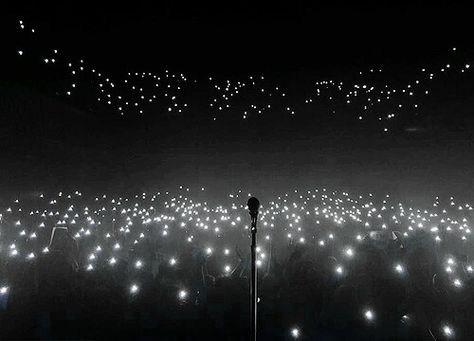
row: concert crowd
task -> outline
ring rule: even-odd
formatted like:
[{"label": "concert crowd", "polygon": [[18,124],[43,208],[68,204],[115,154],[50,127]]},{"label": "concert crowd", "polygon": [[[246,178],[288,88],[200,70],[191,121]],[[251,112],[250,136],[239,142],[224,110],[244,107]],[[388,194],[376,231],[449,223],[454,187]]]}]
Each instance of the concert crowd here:
[{"label": "concert crowd", "polygon": [[[182,187],[174,192],[144,193],[128,197],[90,196],[80,193],[30,194],[8,202],[0,210],[0,338],[5,339],[136,339],[191,340],[202,339],[239,340],[248,339],[249,321],[250,224],[246,203],[249,194],[238,191],[218,202],[207,197],[205,189],[191,191]],[[258,222],[258,337],[265,340],[296,339],[345,340],[349,339],[380,340],[428,340],[467,339],[472,332],[473,303],[473,273],[471,230],[472,206],[458,202],[453,198],[437,199],[425,208],[415,208],[392,199],[389,195],[379,198],[370,194],[358,196],[324,189],[296,190],[262,202]]]}]

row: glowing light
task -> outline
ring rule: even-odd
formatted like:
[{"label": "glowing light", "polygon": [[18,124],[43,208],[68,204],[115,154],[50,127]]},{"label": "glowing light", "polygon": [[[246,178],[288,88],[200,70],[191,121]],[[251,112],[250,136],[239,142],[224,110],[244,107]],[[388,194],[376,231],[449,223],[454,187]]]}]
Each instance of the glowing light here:
[{"label": "glowing light", "polygon": [[364,315],[365,318],[369,321],[370,321],[374,320],[375,316],[372,310],[365,310]]},{"label": "glowing light", "polygon": [[442,327],[442,330],[445,336],[450,337],[454,336],[454,332],[452,328],[453,327],[451,327],[447,325],[446,325]]},{"label": "glowing light", "polygon": [[188,295],[187,291],[183,290],[180,290],[178,293],[178,297],[181,301],[182,300],[186,299]]},{"label": "glowing light", "polygon": [[298,338],[300,335],[300,330],[297,328],[293,328],[291,331],[291,336],[294,338]]},{"label": "glowing light", "polygon": [[395,271],[401,274],[402,273],[404,272],[404,267],[400,264],[396,264],[395,267]]},{"label": "glowing light", "polygon": [[136,284],[132,284],[130,288],[130,293],[132,294],[136,294],[138,292],[139,288]]}]

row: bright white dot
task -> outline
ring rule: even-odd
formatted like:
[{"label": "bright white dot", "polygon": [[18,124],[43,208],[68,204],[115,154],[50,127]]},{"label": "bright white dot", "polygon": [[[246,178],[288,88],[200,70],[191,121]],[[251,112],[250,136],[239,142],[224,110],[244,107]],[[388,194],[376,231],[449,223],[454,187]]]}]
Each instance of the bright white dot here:
[{"label": "bright white dot", "polygon": [[442,327],[443,332],[446,336],[450,337],[454,335],[454,333],[453,329],[449,326],[446,325]]},{"label": "bright white dot", "polygon": [[130,288],[130,293],[133,294],[137,293],[139,289],[137,285],[135,284],[133,284]]},{"label": "bright white dot", "polygon": [[395,267],[396,272],[401,273],[405,272],[404,271],[404,269],[402,265],[401,264],[397,264]]},{"label": "bright white dot", "polygon": [[171,266],[175,265],[177,261],[176,260],[175,258],[171,258],[170,260],[170,264]]},{"label": "bright white dot", "polygon": [[4,286],[3,285],[0,289],[0,294],[2,294],[2,295],[7,293],[8,291],[8,287]]},{"label": "bright white dot", "polygon": [[366,310],[364,313],[365,318],[370,321],[374,319],[374,313],[370,310]]},{"label": "bright white dot", "polygon": [[184,300],[187,296],[188,295],[187,291],[183,290],[180,290],[178,294],[179,299]]},{"label": "bright white dot", "polygon": [[135,267],[138,269],[142,268],[143,264],[139,259],[137,262],[136,260]]},{"label": "bright white dot", "polygon": [[297,338],[300,336],[300,332],[298,328],[293,328],[291,331],[291,333],[292,337]]}]

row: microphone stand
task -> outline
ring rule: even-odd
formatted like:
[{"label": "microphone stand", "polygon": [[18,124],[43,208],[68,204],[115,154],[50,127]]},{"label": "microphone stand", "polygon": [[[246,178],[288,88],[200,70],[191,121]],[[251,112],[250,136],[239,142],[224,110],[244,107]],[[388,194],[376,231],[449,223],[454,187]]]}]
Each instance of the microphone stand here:
[{"label": "microphone stand", "polygon": [[248,200],[249,213],[251,218],[251,267],[250,290],[250,297],[251,313],[250,317],[251,321],[251,333],[250,340],[256,341],[257,337],[257,279],[256,256],[256,242],[257,226],[257,222],[259,203],[256,198],[253,197]]}]

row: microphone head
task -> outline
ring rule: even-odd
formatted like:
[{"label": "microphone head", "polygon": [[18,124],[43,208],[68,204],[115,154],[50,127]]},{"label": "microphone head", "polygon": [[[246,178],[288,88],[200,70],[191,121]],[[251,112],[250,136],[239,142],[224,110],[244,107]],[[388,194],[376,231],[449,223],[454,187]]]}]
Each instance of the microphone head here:
[{"label": "microphone head", "polygon": [[247,204],[249,211],[250,215],[254,215],[258,214],[258,209],[259,211],[260,204],[258,199],[254,197],[250,197],[247,203]]}]

